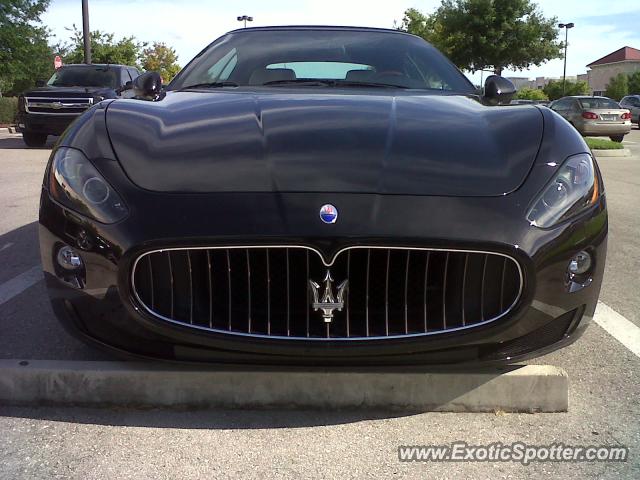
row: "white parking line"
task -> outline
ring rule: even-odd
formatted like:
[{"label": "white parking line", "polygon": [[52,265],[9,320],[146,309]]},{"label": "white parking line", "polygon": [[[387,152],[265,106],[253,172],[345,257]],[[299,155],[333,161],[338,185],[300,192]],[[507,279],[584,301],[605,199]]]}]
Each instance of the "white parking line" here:
[{"label": "white parking line", "polygon": [[640,328],[608,306],[606,304],[599,302],[594,317],[594,321],[612,336],[637,356],[640,357]]},{"label": "white parking line", "polygon": [[5,250],[13,246],[15,244],[11,242],[10,242],[0,247],[0,252]]},{"label": "white parking line", "polygon": [[39,265],[28,270],[4,283],[0,284],[0,305],[8,301],[43,279],[42,267]]}]

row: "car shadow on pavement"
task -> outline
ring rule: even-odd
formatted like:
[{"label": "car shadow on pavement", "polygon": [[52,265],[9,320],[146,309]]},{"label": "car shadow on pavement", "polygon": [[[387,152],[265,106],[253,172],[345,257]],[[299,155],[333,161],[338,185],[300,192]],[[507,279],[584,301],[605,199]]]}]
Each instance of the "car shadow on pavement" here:
[{"label": "car shadow on pavement", "polygon": [[[0,359],[85,360],[114,360],[105,353],[89,346],[70,336],[54,316],[44,284],[43,279],[0,303]],[[0,284],[10,282],[26,272],[40,265],[40,258],[38,236],[38,222],[32,222],[0,235]]]},{"label": "car shadow on pavement", "polygon": [[0,138],[0,149],[16,149],[41,150],[52,149],[56,142],[58,137],[49,136],[46,144],[42,147],[28,147],[24,142],[21,136],[15,136]]},{"label": "car shadow on pavement", "polygon": [[[32,267],[40,263],[40,257],[38,243],[38,224],[36,221],[23,225],[0,236],[0,284],[1,284],[18,275]],[[8,204],[2,205],[2,209],[10,209],[15,206]]]},{"label": "car shadow on pavement", "polygon": [[301,428],[347,424],[365,421],[390,419],[410,416],[424,412],[410,412],[375,410],[337,410],[333,411],[280,409],[264,410],[251,409],[243,410],[218,409],[181,411],[160,409],[144,410],[85,408],[71,407],[38,407],[0,406],[0,417],[8,417],[92,425],[154,428],[207,430],[297,428]]}]

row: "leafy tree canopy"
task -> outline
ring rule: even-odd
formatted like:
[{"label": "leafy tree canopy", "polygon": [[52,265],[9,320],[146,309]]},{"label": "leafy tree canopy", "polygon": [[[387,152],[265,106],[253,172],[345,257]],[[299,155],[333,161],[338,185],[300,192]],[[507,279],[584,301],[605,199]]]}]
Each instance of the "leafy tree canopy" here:
[{"label": "leafy tree canopy", "polygon": [[48,30],[40,25],[42,15],[49,5],[49,0],[0,0],[0,91],[5,95],[14,95],[32,86],[36,79],[48,78],[53,70],[53,55],[47,41],[48,37]]},{"label": "leafy tree canopy", "polygon": [[566,80],[565,92],[563,95],[563,84],[562,80],[556,81],[552,80],[543,88],[543,92],[548,96],[549,100],[555,100],[564,96],[583,95],[589,95],[589,87],[587,83],[583,81],[574,82]]},{"label": "leafy tree canopy", "polygon": [[[138,42],[133,36],[122,38],[116,41],[114,33],[108,33],[97,30],[91,33],[91,51],[92,63],[103,63],[120,64],[140,67],[138,61],[140,57],[142,48],[147,44]],[[84,63],[84,47],[82,31],[77,28],[73,25],[70,43],[60,45],[57,47],[63,58],[64,63]]]},{"label": "leafy tree canopy", "polygon": [[625,96],[629,94],[629,77],[625,74],[621,73],[611,78],[606,88],[605,95],[606,96],[615,100],[619,101]]},{"label": "leafy tree canopy", "polygon": [[152,46],[144,49],[141,58],[141,63],[144,70],[159,72],[164,82],[167,83],[179,72],[181,68],[177,61],[177,55],[175,50],[162,42],[153,42]]},{"label": "leafy tree canopy", "polygon": [[538,9],[537,5],[529,0],[443,0],[441,6],[431,15],[426,15],[414,9],[406,10],[401,28],[430,42],[445,54],[461,69],[475,71],[490,68],[500,75],[505,68],[516,69],[526,69],[533,65],[538,66],[549,60],[562,57],[563,42],[557,42],[556,18],[545,18]]}]

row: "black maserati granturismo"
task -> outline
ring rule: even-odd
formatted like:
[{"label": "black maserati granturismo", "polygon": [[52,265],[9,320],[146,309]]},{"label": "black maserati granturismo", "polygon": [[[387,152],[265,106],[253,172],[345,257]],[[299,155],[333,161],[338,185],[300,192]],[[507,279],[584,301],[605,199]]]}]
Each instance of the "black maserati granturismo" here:
[{"label": "black maserati granturismo", "polygon": [[147,72],[134,81],[134,99],[105,100],[88,110],[70,126],[53,149],[43,183],[40,212],[40,245],[47,286],[56,315],[74,335],[122,354],[178,361],[311,365],[473,365],[514,362],[561,348],[579,337],[594,314],[604,270],[608,222],[602,178],[591,152],[575,128],[551,110],[535,105],[509,106],[514,86],[502,77],[489,76],[483,89],[476,88],[454,65],[421,38],[393,30],[333,27],[273,27],[236,30],[211,43],[165,87],[157,73]]}]

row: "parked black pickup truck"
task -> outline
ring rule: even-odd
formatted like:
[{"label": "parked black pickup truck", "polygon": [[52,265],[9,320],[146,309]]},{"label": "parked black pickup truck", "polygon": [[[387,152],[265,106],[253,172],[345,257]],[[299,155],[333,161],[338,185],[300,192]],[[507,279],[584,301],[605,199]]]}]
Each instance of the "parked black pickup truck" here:
[{"label": "parked black pickup truck", "polygon": [[87,109],[104,99],[133,96],[133,91],[129,88],[132,81],[141,74],[135,67],[111,64],[90,64],[64,65],[55,72],[48,82],[24,93],[19,97],[18,127],[26,144],[31,147],[45,145],[48,135],[60,135],[72,121]]}]

